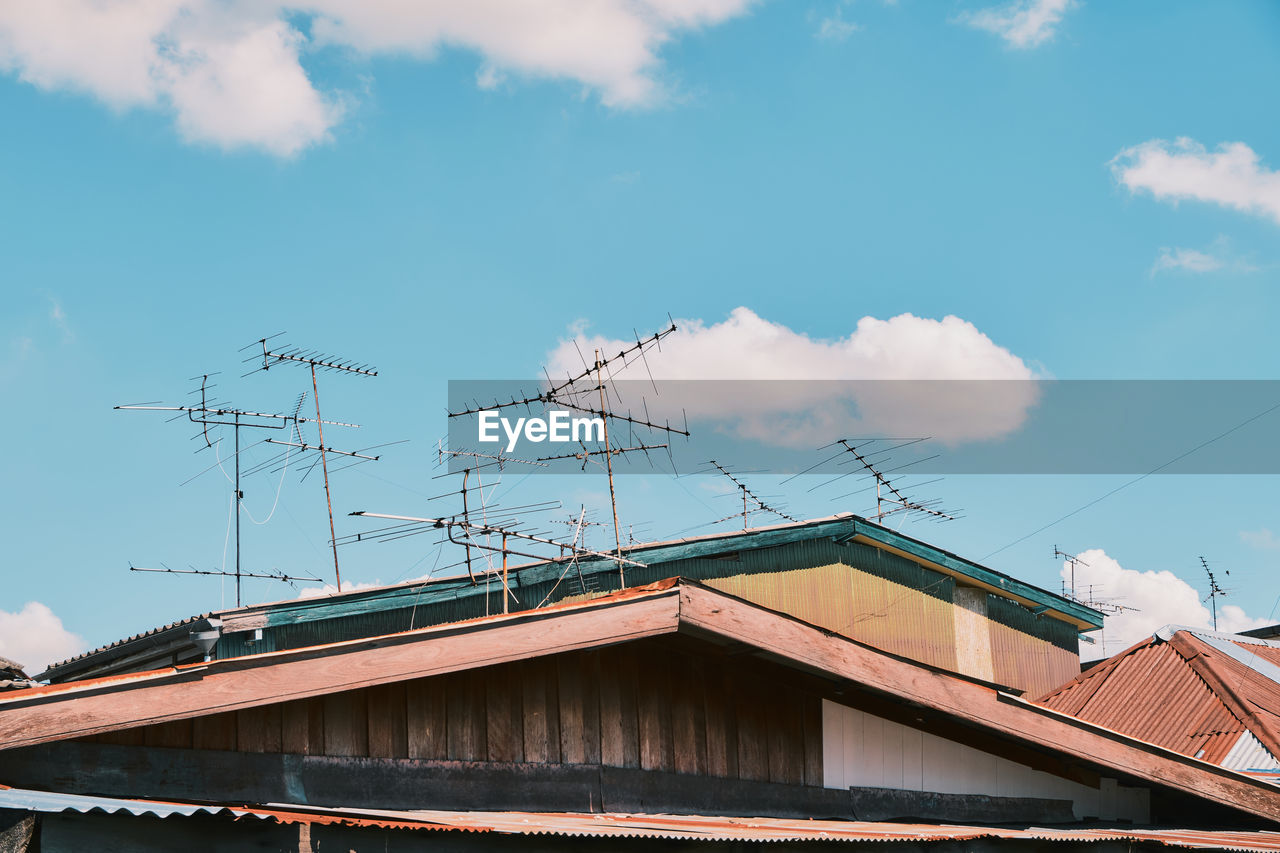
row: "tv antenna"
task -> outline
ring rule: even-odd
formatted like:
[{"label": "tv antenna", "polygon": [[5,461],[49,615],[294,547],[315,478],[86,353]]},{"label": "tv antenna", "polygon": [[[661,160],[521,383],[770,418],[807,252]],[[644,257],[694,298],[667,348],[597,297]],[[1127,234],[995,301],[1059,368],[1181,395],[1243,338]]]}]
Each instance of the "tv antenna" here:
[{"label": "tv antenna", "polygon": [[[870,439],[861,444],[852,444],[849,439],[841,439],[825,448],[839,447],[841,453],[849,453],[874,481],[876,504],[875,520],[880,523],[889,515],[901,512],[916,512],[942,521],[955,520],[956,516],[937,507],[937,502],[920,502],[909,499],[887,476],[888,471],[882,471],[869,457],[876,454],[862,452],[862,448],[881,439]],[[908,439],[896,447],[906,446],[926,439]],[[876,451],[879,455],[897,447]]]},{"label": "tv antenna", "polygon": [[[356,511],[351,516],[389,520],[399,522],[396,526],[356,536],[365,540],[376,540],[402,536],[410,532],[426,532],[430,530],[442,530],[449,541],[456,545],[468,545],[488,552],[502,554],[501,579],[503,590],[503,613],[509,613],[509,601],[514,598],[508,581],[508,556],[520,556],[544,562],[575,561],[583,557],[594,557],[642,568],[647,565],[618,554],[589,549],[577,544],[579,536],[575,534],[574,543],[567,543],[516,528],[514,518],[507,525],[499,521],[477,524],[457,516],[439,517],[423,517]],[[559,555],[548,556],[511,547],[508,540],[551,546],[559,550]],[[455,532],[467,537],[465,542],[454,538]],[[491,543],[495,539],[500,539],[501,544],[496,546]]]},{"label": "tv antenna", "polygon": [[[327,459],[329,453],[333,453],[363,461],[376,461],[379,456],[369,456],[353,451],[336,450],[325,445],[317,379],[317,369],[363,376],[374,377],[378,375],[376,370],[365,364],[341,359],[315,351],[292,347],[283,348],[269,347],[267,342],[283,333],[279,333],[268,338],[262,338],[240,350],[243,351],[261,346],[261,366],[244,375],[247,376],[259,370],[264,371],[281,364],[293,364],[307,367],[310,371],[313,398],[315,402],[318,445],[310,446],[300,440],[297,445],[301,449],[318,451],[323,474],[334,564],[336,585],[339,593],[342,588]],[[255,354],[244,361],[256,361],[259,356]]]},{"label": "tv antenna", "polygon": [[[209,373],[195,377],[201,384],[189,394],[199,394],[199,402],[183,406],[167,406],[152,404],[124,405],[114,406],[118,410],[132,410],[176,412],[175,420],[185,415],[188,422],[199,425],[200,431],[195,437],[204,443],[197,451],[212,449],[217,453],[216,445],[222,440],[210,437],[210,427],[229,426],[234,433],[234,477],[232,482],[235,507],[235,572],[225,572],[226,576],[236,578],[236,605],[242,604],[241,579],[245,577],[265,577],[281,580],[278,576],[243,572],[242,567],[240,518],[244,493],[241,487],[241,445],[240,430],[245,429],[284,430],[310,420],[300,416],[300,409],[305,395],[300,396],[292,415],[251,411],[232,407],[226,402],[213,399],[210,395],[217,384],[209,382],[218,373]],[[223,464],[219,457],[217,462],[195,476],[199,476]],[[189,572],[174,570],[170,573],[205,574],[209,572]]]},{"label": "tv antenna", "polygon": [[[465,450],[453,450],[444,448],[441,440],[437,449],[437,465],[443,464],[445,459],[462,458],[470,460],[469,465],[461,470],[462,478],[461,487],[458,493],[461,498],[463,521],[470,522],[469,493],[474,490],[480,491],[482,518],[487,515],[488,507],[484,499],[484,491],[485,485],[481,479],[480,470],[495,466],[501,471],[508,465],[523,465],[546,468],[548,464],[544,462],[525,460],[500,453],[488,454]],[[477,581],[472,566],[470,534],[465,544],[465,563],[467,572],[473,586]],[[474,471],[477,476],[477,486],[469,486],[470,475]],[[435,496],[432,500],[447,497],[449,493]],[[453,472],[446,471],[435,478],[446,476]]]},{"label": "tv antenna", "polygon": [[768,504],[748,487],[736,474],[714,460],[709,460],[707,464],[730,481],[741,494],[743,509],[739,512],[717,520],[711,524],[718,524],[741,516],[744,530],[748,528],[750,515],[759,512],[771,514],[790,522],[798,522],[799,520]]},{"label": "tv antenna", "polygon": [[311,576],[293,576],[280,572],[242,572],[234,573],[223,570],[202,570],[191,567],[184,569],[173,569],[161,562],[162,568],[137,567],[130,564],[129,570],[136,572],[165,573],[179,575],[196,575],[230,577],[266,579],[290,583],[299,582],[322,582],[322,579]]},{"label": "tv antenna", "polygon": [[[618,396],[614,375],[639,360],[644,364],[656,393],[657,387],[648,368],[646,353],[651,348],[661,349],[661,341],[678,329],[673,320],[667,327],[643,339],[635,332],[635,343],[624,347],[615,355],[604,358],[598,348],[592,362],[588,363],[579,349],[579,356],[583,363],[582,371],[567,376],[564,380],[554,382],[546,372],[546,387],[541,393],[484,404],[479,403],[448,414],[449,419],[520,406],[560,407],[594,416],[602,423],[600,449],[589,449],[584,443],[580,452],[539,457],[539,463],[571,458],[581,460],[583,469],[593,457],[604,456],[604,469],[607,474],[615,540],[615,557],[621,585],[625,588],[625,566],[634,562],[622,558],[621,533],[613,468],[614,457],[632,453],[647,453],[652,450],[665,449],[670,454],[669,444],[633,443],[629,446],[614,444],[610,437],[610,423],[615,424],[614,432],[617,439],[617,424],[622,424],[633,430],[638,427],[669,435],[689,436],[686,416],[684,429],[672,426],[668,420],[661,424],[651,419],[644,405],[644,415],[622,414],[611,411],[606,395],[607,390]],[[598,403],[590,398],[598,394]]]},{"label": "tv antenna", "polygon": [[[1216,603],[1217,598],[1227,595],[1230,590],[1226,590],[1220,587],[1214,573],[1210,567],[1208,562],[1204,556],[1199,556],[1199,560],[1208,578],[1209,592],[1203,600],[1211,603],[1214,630],[1218,631],[1218,623]],[[1229,570],[1224,570],[1224,574],[1229,575]]]},{"label": "tv antenna", "polygon": [[1069,599],[1078,601],[1076,594],[1076,568],[1078,564],[1087,568],[1089,564],[1081,559],[1076,555],[1063,551],[1055,544],[1053,550],[1054,558],[1064,558],[1068,564],[1070,571],[1070,586],[1069,591],[1064,589],[1064,592]]}]

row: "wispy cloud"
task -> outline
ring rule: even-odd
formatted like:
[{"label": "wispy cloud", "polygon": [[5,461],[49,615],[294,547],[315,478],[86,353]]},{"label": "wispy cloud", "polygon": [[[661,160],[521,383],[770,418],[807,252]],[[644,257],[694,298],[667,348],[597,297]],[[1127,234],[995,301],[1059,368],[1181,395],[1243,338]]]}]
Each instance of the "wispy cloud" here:
[{"label": "wispy cloud", "polygon": [[842,9],[837,9],[835,13],[824,18],[820,21],[815,32],[815,37],[823,41],[836,42],[842,42],[863,28],[856,22],[848,21],[843,18]]},{"label": "wispy cloud", "polygon": [[1173,142],[1157,139],[1124,149],[1109,164],[1116,180],[1132,193],[1147,192],[1158,200],[1173,202],[1189,200],[1211,203],[1243,212],[1266,217],[1280,224],[1280,173],[1263,165],[1258,154],[1243,142],[1222,143],[1211,152],[1195,140],[1183,137]]},{"label": "wispy cloud", "polygon": [[598,95],[606,106],[622,109],[649,106],[664,99],[660,50],[680,34],[715,25],[745,13],[753,0],[598,0],[587,4],[540,0],[440,0],[430,3],[383,3],[354,0],[268,0],[256,3],[161,0],[157,2],[103,2],[99,0],[42,0],[34,3],[0,3],[0,68],[39,88],[86,93],[116,110],[140,108],[167,111],[184,139],[228,149],[250,147],[287,157],[328,139],[345,114],[350,95],[320,89],[304,67],[303,57],[319,48],[334,47],[366,57],[393,55],[429,61],[445,46],[471,50],[481,60],[475,83],[482,88],[496,87],[506,76],[571,81]]},{"label": "wispy cloud", "polygon": [[1239,531],[1240,539],[1251,547],[1259,550],[1280,551],[1280,539],[1274,532],[1267,528],[1261,528],[1255,531]]},{"label": "wispy cloud", "polygon": [[1076,5],[1075,0],[1018,0],[1006,6],[987,8],[961,16],[959,20],[972,27],[994,33],[1002,38],[1011,46],[1018,49],[1031,49],[1052,40],[1064,15]]},{"label": "wispy cloud", "polygon": [[1195,273],[1209,272],[1221,269],[1224,265],[1221,259],[1209,254],[1192,249],[1162,247],[1151,271],[1153,276],[1163,271],[1178,270]]},{"label": "wispy cloud", "polygon": [[55,297],[50,297],[50,302],[49,319],[61,333],[64,342],[68,342],[74,339],[74,334],[60,300]]},{"label": "wispy cloud", "polygon": [[1212,272],[1245,273],[1257,271],[1258,267],[1233,251],[1226,237],[1218,237],[1207,252],[1183,247],[1162,247],[1149,273],[1152,278],[1161,273],[1175,272],[1187,274],[1200,274]]}]

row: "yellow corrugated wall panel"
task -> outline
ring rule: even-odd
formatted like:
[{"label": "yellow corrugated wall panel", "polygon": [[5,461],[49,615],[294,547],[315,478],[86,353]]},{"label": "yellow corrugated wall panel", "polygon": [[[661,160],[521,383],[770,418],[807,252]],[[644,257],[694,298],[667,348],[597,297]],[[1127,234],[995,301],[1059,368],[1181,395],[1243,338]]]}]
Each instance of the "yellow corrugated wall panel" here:
[{"label": "yellow corrugated wall panel", "polygon": [[[951,603],[924,592],[842,564],[769,573],[759,573],[704,580],[709,586],[795,617],[891,653],[952,670],[956,667],[954,619]],[[940,576],[939,584],[950,583],[950,579]]]}]

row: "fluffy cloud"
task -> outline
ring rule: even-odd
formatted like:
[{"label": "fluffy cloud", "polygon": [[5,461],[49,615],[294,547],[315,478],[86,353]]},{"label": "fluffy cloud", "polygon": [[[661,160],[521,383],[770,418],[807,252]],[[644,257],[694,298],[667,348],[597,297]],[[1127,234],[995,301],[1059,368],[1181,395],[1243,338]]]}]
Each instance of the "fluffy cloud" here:
[{"label": "fluffy cloud", "polygon": [[988,8],[965,16],[960,20],[973,27],[995,33],[1013,47],[1021,49],[1034,48],[1052,39],[1062,18],[1075,4],[1074,0],[1019,0],[1001,8]]},{"label": "fluffy cloud", "polygon": [[445,46],[469,49],[480,57],[477,85],[490,89],[509,72],[519,76],[573,81],[597,92],[606,105],[628,108],[650,104],[661,98],[659,50],[681,32],[711,26],[743,13],[752,0],[540,0],[515,4],[497,0],[439,0],[423,3],[371,0],[42,0],[0,5],[0,67],[43,89],[71,89],[94,96],[116,109],[159,108],[170,110],[184,138],[228,148],[251,145],[285,157],[326,138],[344,113],[339,95],[319,91],[302,66],[302,53],[313,46],[335,46],[367,56],[390,54],[429,59]]},{"label": "fluffy cloud", "polygon": [[[1081,644],[1082,657],[1099,658],[1114,654],[1155,633],[1159,628],[1170,624],[1212,629],[1212,615],[1198,590],[1168,570],[1140,571],[1124,568],[1101,549],[1092,549],[1077,555],[1080,561],[1075,570],[1075,586],[1077,597],[1088,600],[1091,586],[1093,598],[1106,600],[1132,609],[1106,616],[1103,634],[1096,645]],[[1233,633],[1270,624],[1267,619],[1249,617],[1240,606],[1218,603],[1218,631]],[[1064,561],[1060,576],[1069,586],[1071,582],[1071,567]]]},{"label": "fluffy cloud", "polygon": [[1153,140],[1122,150],[1110,163],[1115,179],[1132,192],[1150,192],[1155,199],[1166,201],[1192,200],[1212,203],[1244,212],[1268,217],[1280,223],[1280,173],[1263,166],[1258,155],[1243,142],[1223,143],[1213,152],[1188,137],[1173,141]]},{"label": "fluffy cloud", "polygon": [[26,604],[17,612],[0,611],[0,655],[22,664],[29,675],[36,675],[50,664],[63,660],[80,652],[85,648],[84,640],[79,636],[65,629],[60,619],[44,604],[33,601]]},{"label": "fluffy cloud", "polygon": [[[1031,380],[1036,374],[1020,359],[961,318],[950,316],[937,320],[904,314],[885,320],[863,316],[847,336],[833,340],[815,339],[739,307],[724,322],[708,324],[701,320],[678,320],[679,331],[662,342],[662,350],[649,355],[646,362],[657,380]],[[745,394],[731,384],[704,383],[695,386],[667,383],[658,399],[647,402],[665,406],[679,422],[681,408],[694,416],[733,421],[733,431],[743,438],[768,439],[779,446],[810,447],[843,435],[926,435],[949,443],[1003,435],[1020,425],[1038,393],[1032,382],[989,383],[984,394],[978,389],[943,383],[864,382],[836,388],[820,383],[790,382],[769,388],[769,394]],[[584,339],[563,341],[548,355],[548,370],[553,377],[582,371],[582,353],[615,354],[632,342],[589,336]],[[853,395],[847,399],[832,398],[833,391]]]}]

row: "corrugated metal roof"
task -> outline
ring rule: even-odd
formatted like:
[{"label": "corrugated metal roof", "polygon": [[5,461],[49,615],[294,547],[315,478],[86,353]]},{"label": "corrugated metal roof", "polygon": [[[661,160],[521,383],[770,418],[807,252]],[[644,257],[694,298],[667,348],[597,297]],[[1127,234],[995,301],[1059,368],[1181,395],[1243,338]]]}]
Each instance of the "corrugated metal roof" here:
[{"label": "corrugated metal roof", "polygon": [[[844,562],[885,578],[936,570],[1046,609],[1046,620],[1060,619],[1073,638],[1075,627],[1101,626],[1101,615],[1072,601],[852,515],[844,514],[821,519],[639,545],[628,552],[649,567],[626,572],[632,587],[676,575],[702,580],[733,575],[783,571]],[[210,618],[221,618],[225,632],[212,653],[218,659],[379,635],[484,616],[502,609],[502,592],[496,585],[472,584],[466,576],[402,584],[307,599],[294,599],[216,612],[187,619],[96,649],[50,667],[40,678],[58,680],[79,677],[88,667],[126,656],[130,644]],[[509,585],[521,601],[555,600],[582,592],[575,583],[560,582],[568,566],[562,561],[540,561],[510,568]],[[591,587],[603,593],[617,589],[618,579],[611,560],[579,560],[582,574],[595,577]],[[95,674],[125,670],[118,666]],[[262,629],[262,639],[254,639],[257,627]]]},{"label": "corrugated metal roof", "polygon": [[1170,829],[1088,828],[1017,828],[827,820],[678,815],[493,812],[468,812],[429,810],[397,811],[315,808],[284,804],[241,806],[150,800],[127,800],[6,788],[0,785],[0,806],[44,813],[81,812],[125,813],[166,818],[206,814],[271,820],[283,823],[336,824],[384,828],[487,832],[506,834],[620,838],[633,837],[696,841],[813,842],[912,842],[1002,839],[1071,843],[1138,841],[1185,849],[1221,849],[1262,853],[1280,852],[1280,832]]},{"label": "corrugated metal roof", "polygon": [[1263,769],[1279,765],[1275,755],[1280,743],[1280,667],[1263,656],[1280,652],[1278,643],[1169,625],[1152,636],[1086,672],[1038,700],[1039,704],[1188,755],[1233,769]]}]

